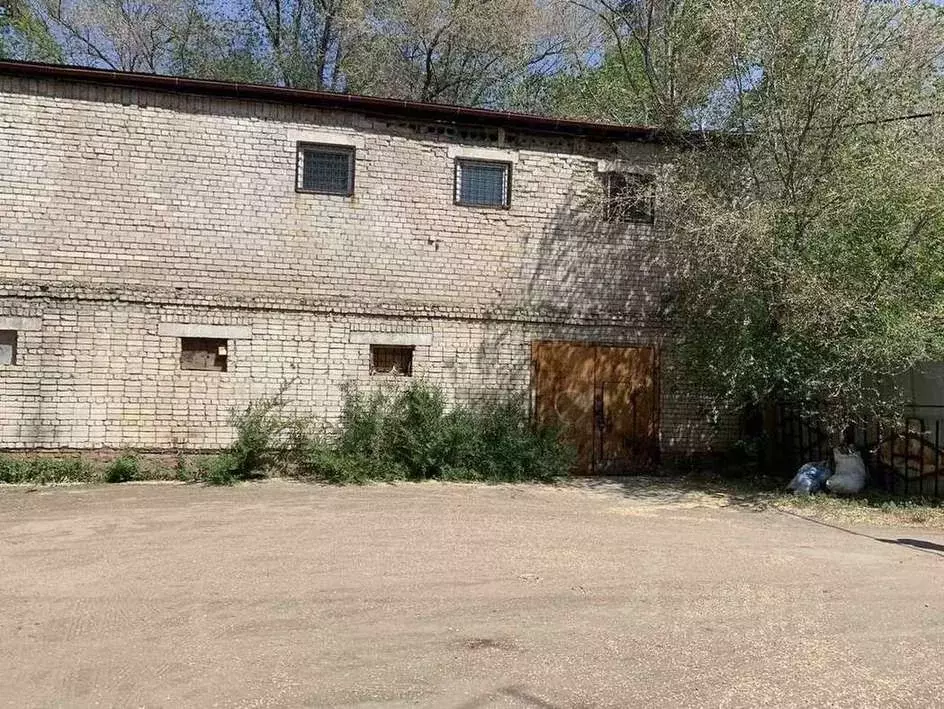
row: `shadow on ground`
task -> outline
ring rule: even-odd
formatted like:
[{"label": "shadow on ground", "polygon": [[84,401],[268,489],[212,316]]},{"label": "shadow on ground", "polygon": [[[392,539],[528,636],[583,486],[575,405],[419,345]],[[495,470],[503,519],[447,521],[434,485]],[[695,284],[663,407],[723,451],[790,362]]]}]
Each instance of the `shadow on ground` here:
[{"label": "shadow on ground", "polygon": [[542,709],[564,709],[559,705],[550,703],[544,700],[519,686],[508,686],[497,690],[459,705],[456,709],[477,709],[484,707],[492,706],[495,700],[502,698],[517,700],[526,706]]},{"label": "shadow on ground", "polygon": [[909,547],[938,554],[944,556],[944,545],[937,543],[924,540],[907,538],[890,539],[878,538],[875,541],[892,544],[900,545]]},{"label": "shadow on ground", "polygon": [[646,504],[691,504],[698,503],[740,507],[749,510],[760,511],[769,507],[780,495],[777,489],[777,482],[759,481],[750,485],[737,482],[699,477],[628,476],[620,477],[608,477],[569,478],[563,485],[592,491],[621,494],[624,498]]}]

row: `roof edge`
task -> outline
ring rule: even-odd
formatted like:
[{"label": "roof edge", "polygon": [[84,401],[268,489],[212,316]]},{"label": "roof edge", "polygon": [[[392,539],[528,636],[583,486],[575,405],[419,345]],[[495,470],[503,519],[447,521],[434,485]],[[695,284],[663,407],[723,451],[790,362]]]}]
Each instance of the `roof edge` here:
[{"label": "roof edge", "polygon": [[47,79],[90,83],[105,86],[224,98],[270,102],[353,112],[376,116],[446,123],[508,128],[543,134],[613,140],[665,143],[689,142],[701,133],[677,133],[650,126],[622,125],[553,118],[514,112],[348,94],[281,87],[277,86],[187,78],[165,75],[117,71],[85,67],[17,61],[0,61],[0,75],[34,79]]}]

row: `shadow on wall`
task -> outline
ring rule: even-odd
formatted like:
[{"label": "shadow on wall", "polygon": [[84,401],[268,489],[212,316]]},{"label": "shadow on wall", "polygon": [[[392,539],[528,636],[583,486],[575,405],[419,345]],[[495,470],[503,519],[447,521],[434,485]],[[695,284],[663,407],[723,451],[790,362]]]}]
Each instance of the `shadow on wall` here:
[{"label": "shadow on wall", "polygon": [[[522,231],[515,256],[517,263],[507,265],[506,282],[474,358],[486,389],[527,396],[531,382],[531,343],[538,339],[656,347],[661,356],[661,447],[682,453],[711,450],[715,441],[730,438],[732,434],[708,423],[695,395],[664,383],[667,358],[660,310],[667,287],[669,253],[664,224],[657,214],[655,224],[607,221],[604,217],[601,190],[593,190],[593,175],[585,175],[573,183],[592,185],[582,191],[571,191],[556,210],[547,228],[537,232]],[[464,392],[457,381],[457,394],[468,399],[475,396],[471,377]]]},{"label": "shadow on wall", "polygon": [[605,323],[634,328],[658,328],[660,304],[665,285],[666,260],[663,226],[657,218],[656,223],[608,221],[604,218],[603,195],[592,175],[583,175],[575,181],[589,186],[580,191],[571,191],[557,209],[547,228],[536,234],[523,234],[521,265],[516,279],[523,286],[521,291],[512,295],[517,300],[516,305],[536,315],[597,324]]}]

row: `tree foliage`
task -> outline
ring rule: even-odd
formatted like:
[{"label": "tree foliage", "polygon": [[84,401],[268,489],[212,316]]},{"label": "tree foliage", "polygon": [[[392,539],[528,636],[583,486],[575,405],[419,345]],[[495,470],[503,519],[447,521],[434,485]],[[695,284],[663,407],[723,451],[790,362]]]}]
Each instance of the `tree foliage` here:
[{"label": "tree foliage", "polygon": [[615,122],[680,127],[699,123],[710,106],[712,96],[728,70],[726,66],[719,19],[724,13],[718,5],[694,0],[573,0],[595,19],[597,31],[596,40],[579,59],[576,68],[562,73],[553,79],[551,106],[556,113]]},{"label": "tree foliage", "polygon": [[587,19],[566,0],[545,3],[538,0],[240,0],[234,5],[207,0],[7,0],[0,18],[0,49],[5,56],[103,67],[111,69],[266,82],[291,87],[355,92],[420,100],[495,106],[535,105],[528,94],[535,77],[556,70],[559,56],[582,53],[576,17]]},{"label": "tree foliage", "polygon": [[561,53],[565,47],[552,12],[533,0],[386,0],[371,7],[368,24],[372,31],[355,47],[347,72],[354,91],[396,96],[408,96],[419,100],[478,105],[501,105],[505,95],[532,70]]},{"label": "tree foliage", "polygon": [[833,431],[864,416],[893,414],[902,402],[893,377],[918,363],[944,358],[944,140],[939,120],[928,112],[940,104],[940,76],[944,31],[940,10],[930,5],[807,0],[777,0],[734,6],[719,29],[731,59],[722,74],[731,77],[714,98],[724,110],[725,138],[683,156],[666,190],[672,216],[671,237],[677,267],[669,316],[675,331],[679,369],[701,385],[714,412],[748,403],[787,400],[825,417]]},{"label": "tree foliage", "polygon": [[63,54],[58,43],[42,19],[25,0],[0,0],[0,59],[12,58],[56,63],[63,60]]}]

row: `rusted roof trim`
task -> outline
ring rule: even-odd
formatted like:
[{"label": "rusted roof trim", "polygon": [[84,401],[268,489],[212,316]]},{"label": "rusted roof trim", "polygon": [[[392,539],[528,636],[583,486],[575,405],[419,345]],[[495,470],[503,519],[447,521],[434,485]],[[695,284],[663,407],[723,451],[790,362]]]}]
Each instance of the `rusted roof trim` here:
[{"label": "rusted roof trim", "polygon": [[0,74],[33,79],[45,79],[91,83],[104,86],[297,105],[323,109],[348,111],[381,117],[443,123],[503,128],[543,134],[613,140],[668,143],[689,142],[695,134],[681,135],[660,130],[654,127],[610,124],[551,118],[522,113],[319,91],[295,89],[274,86],[177,77],[171,76],[29,62],[0,61]]}]

